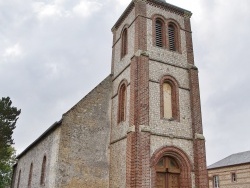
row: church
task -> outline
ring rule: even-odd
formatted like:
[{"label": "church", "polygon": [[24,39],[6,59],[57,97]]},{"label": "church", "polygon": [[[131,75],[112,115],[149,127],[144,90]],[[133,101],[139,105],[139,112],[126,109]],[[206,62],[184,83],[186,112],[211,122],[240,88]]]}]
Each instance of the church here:
[{"label": "church", "polygon": [[113,37],[111,74],[107,77],[81,100],[65,113],[62,116],[61,120],[55,123],[21,153],[17,157],[18,161],[14,167],[12,183],[13,188],[147,188],[208,188],[208,177],[206,165],[205,139],[203,135],[200,98],[198,75],[198,69],[194,63],[194,59],[190,19],[192,14],[190,11],[172,5],[163,0],[132,0],[112,28]]}]

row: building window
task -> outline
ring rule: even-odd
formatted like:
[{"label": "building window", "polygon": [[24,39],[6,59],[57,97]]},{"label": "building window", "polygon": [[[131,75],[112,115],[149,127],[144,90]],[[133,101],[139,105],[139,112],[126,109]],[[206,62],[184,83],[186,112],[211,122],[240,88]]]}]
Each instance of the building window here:
[{"label": "building window", "polygon": [[47,161],[46,156],[44,156],[43,159],[41,173],[40,183],[41,185],[45,185],[45,181],[46,171],[46,159]]},{"label": "building window", "polygon": [[123,31],[122,35],[122,39],[121,54],[121,58],[122,58],[127,54],[128,50],[128,34],[127,29],[126,27]]},{"label": "building window", "polygon": [[126,86],[124,82],[120,87],[119,90],[118,96],[119,100],[118,98],[119,101],[118,108],[118,123],[125,121],[126,113]]},{"label": "building window", "polygon": [[171,120],[179,120],[179,110],[178,97],[178,85],[176,81],[172,78],[169,76],[167,76],[163,78],[161,82],[161,117],[164,118]]},{"label": "building window", "polygon": [[163,107],[164,111],[164,118],[168,118],[169,119],[173,117],[172,100],[172,89],[171,85],[167,82],[163,83],[163,93],[164,109]]},{"label": "building window", "polygon": [[236,182],[237,181],[236,174],[237,173],[232,173],[231,176],[232,182]]},{"label": "building window", "polygon": [[29,176],[28,183],[28,187],[31,187],[32,178],[33,168],[33,163],[31,163],[30,167]]},{"label": "building window", "polygon": [[180,51],[180,46],[179,42],[180,40],[179,27],[173,22],[169,22],[168,25],[168,47],[170,51]]},{"label": "building window", "polygon": [[169,50],[173,51],[177,51],[178,46],[177,39],[177,31],[176,26],[172,23],[171,22],[168,26],[168,32],[169,46]]},{"label": "building window", "polygon": [[158,47],[164,47],[164,39],[163,35],[164,36],[163,32],[164,28],[164,22],[160,19],[156,19],[155,24],[155,45]]},{"label": "building window", "polygon": [[219,188],[219,177],[220,176],[216,175],[214,176],[213,177],[213,187],[215,188]]}]

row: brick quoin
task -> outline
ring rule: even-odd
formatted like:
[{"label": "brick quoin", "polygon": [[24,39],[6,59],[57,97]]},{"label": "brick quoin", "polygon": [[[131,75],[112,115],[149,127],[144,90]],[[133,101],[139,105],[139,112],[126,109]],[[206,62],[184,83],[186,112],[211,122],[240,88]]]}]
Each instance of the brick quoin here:
[{"label": "brick quoin", "polygon": [[[196,186],[200,188],[207,188],[209,187],[208,176],[206,161],[205,139],[198,139],[196,138],[196,134],[203,134],[202,123],[201,111],[200,94],[199,85],[198,70],[196,67],[192,67],[189,71],[190,92],[191,92],[190,96],[191,104],[192,120],[193,130],[193,134],[194,142],[193,140],[194,156],[194,160],[195,182]],[[185,15],[184,26],[185,24],[186,36],[187,59],[187,60],[189,64],[194,65],[193,45],[192,42],[191,26],[190,19],[187,15],[186,17]]]},{"label": "brick quoin", "polygon": [[[130,114],[130,126],[135,126],[135,133],[129,133],[127,143],[127,159],[129,163],[126,167],[126,173],[127,177],[126,188],[149,188],[150,186],[150,133],[140,131],[140,125],[149,126],[149,57],[139,54],[138,56],[134,56],[131,61],[131,74]],[[135,22],[135,54],[139,50],[143,51],[147,50],[147,32],[146,15],[146,3],[141,1],[135,1],[135,13],[136,17]],[[133,141],[131,144],[131,139]]]}]

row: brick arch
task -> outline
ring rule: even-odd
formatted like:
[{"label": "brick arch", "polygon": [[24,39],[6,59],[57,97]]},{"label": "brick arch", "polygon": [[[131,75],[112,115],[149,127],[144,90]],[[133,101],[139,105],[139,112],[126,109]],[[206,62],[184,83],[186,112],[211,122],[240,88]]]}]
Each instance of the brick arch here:
[{"label": "brick arch", "polygon": [[120,83],[118,87],[118,91],[117,92],[118,96],[118,100],[117,117],[117,123],[120,124],[118,123],[126,121],[127,100],[127,87],[128,83],[127,80],[123,79]]},{"label": "brick arch", "polygon": [[122,79],[119,84],[117,90],[117,95],[119,92],[120,88],[124,83],[127,88],[128,84],[128,81],[126,79]]},{"label": "brick arch", "polygon": [[[181,27],[179,23],[180,22],[178,22],[175,20],[171,18],[172,19],[167,19],[166,22],[167,32],[166,32],[168,36],[168,28],[170,24],[173,25],[174,29],[175,27],[175,35],[176,39],[175,43],[176,47],[176,52],[182,53],[181,52],[181,37],[180,33]],[[167,48],[169,48],[169,42],[167,39]],[[170,36],[166,37],[169,38],[169,37]]]},{"label": "brick arch", "polygon": [[155,38],[156,34],[155,29],[156,25],[156,21],[159,20],[162,24],[162,38],[163,36],[162,40],[163,46],[162,48],[166,48],[166,18],[163,16],[159,14],[155,14],[151,17],[152,21],[152,35],[153,45],[156,46],[156,36]]},{"label": "brick arch", "polygon": [[192,169],[192,165],[189,158],[185,152],[178,148],[173,146],[164,146],[155,151],[150,160],[151,174],[151,182],[152,188],[156,188],[156,165],[162,157],[167,156],[171,157],[176,160],[181,170],[180,177],[180,187],[183,188],[190,188],[192,187],[191,174]]},{"label": "brick arch", "polygon": [[120,38],[122,38],[122,35],[125,29],[127,29],[128,31],[129,25],[127,24],[125,24],[121,30],[119,36],[120,34]]}]

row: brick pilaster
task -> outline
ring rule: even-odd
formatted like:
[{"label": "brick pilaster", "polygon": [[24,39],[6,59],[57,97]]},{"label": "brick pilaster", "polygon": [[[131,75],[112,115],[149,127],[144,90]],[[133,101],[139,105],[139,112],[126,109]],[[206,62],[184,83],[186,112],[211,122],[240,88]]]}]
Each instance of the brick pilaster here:
[{"label": "brick pilaster", "polygon": [[201,113],[200,94],[199,89],[198,74],[198,70],[195,68],[191,68],[189,72],[190,81],[191,101],[192,122],[193,128],[193,134],[194,142],[193,140],[194,154],[194,160],[195,180],[195,184],[197,188],[208,188],[208,175],[206,165],[206,158],[205,143],[205,139],[203,138],[202,121]]},{"label": "brick pilaster", "polygon": [[131,74],[130,97],[130,126],[134,126],[135,132],[128,133],[127,138],[127,169],[126,173],[127,177],[126,182],[126,188],[150,188],[150,133],[141,131],[141,127],[150,125],[149,124],[149,60],[148,56],[143,53],[147,50],[147,38],[146,11],[146,1],[134,0],[136,18],[135,21],[135,47],[134,51],[136,55],[131,59]]},{"label": "brick pilaster", "polygon": [[127,172],[126,187],[129,188],[150,188],[150,133],[141,131],[141,128],[149,125],[149,70],[149,60],[147,56],[141,55],[139,56],[133,56],[131,63],[131,72],[130,107],[130,126],[135,126],[135,132],[128,133],[127,138]]},{"label": "brick pilaster", "polygon": [[194,65],[194,56],[193,51],[192,36],[190,20],[190,13],[188,13],[184,16],[185,20],[185,23],[184,21],[186,33],[187,60],[188,64],[192,66],[189,70],[190,92],[192,120],[193,137],[194,141],[193,140],[194,156],[194,160],[195,182],[195,186],[198,188],[207,188],[209,187],[208,182],[208,175],[206,167],[206,157],[205,144],[205,140],[203,136],[202,122],[201,109],[200,96],[199,83],[198,74],[198,70]]}]

